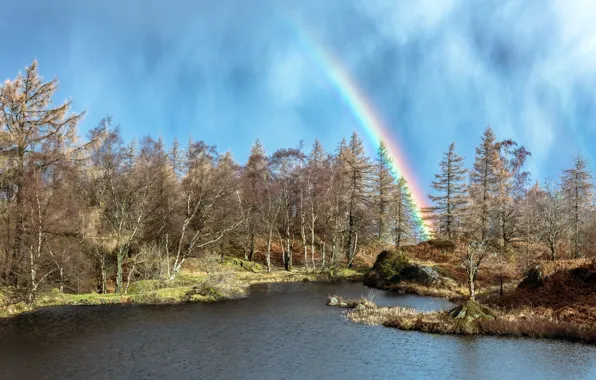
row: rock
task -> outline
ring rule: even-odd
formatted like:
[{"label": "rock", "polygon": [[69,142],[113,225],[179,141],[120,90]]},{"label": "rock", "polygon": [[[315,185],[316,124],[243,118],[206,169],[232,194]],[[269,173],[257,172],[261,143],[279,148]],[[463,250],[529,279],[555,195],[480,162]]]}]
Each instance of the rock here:
[{"label": "rock", "polygon": [[339,306],[344,308],[349,306],[348,305],[346,302],[345,302],[340,302]]},{"label": "rock", "polygon": [[583,267],[579,267],[581,268],[577,268],[570,270],[570,272],[571,276],[576,280],[583,282],[587,285],[595,285],[596,283],[596,272],[593,270],[589,268]]},{"label": "rock", "polygon": [[429,286],[434,284],[439,281],[440,277],[439,273],[431,267],[422,265],[413,264],[409,264],[400,271],[399,275],[403,281],[404,280],[417,283],[422,285]]},{"label": "rock", "polygon": [[339,304],[339,300],[335,297],[330,297],[327,303],[328,306],[337,306]]},{"label": "rock", "polygon": [[536,266],[530,270],[527,276],[518,286],[518,288],[523,289],[531,289],[539,287],[543,285],[544,281],[544,276],[540,266]]},{"label": "rock", "polygon": [[365,306],[363,304],[359,303],[355,306],[355,308],[354,309],[358,311],[364,310],[365,308]]}]

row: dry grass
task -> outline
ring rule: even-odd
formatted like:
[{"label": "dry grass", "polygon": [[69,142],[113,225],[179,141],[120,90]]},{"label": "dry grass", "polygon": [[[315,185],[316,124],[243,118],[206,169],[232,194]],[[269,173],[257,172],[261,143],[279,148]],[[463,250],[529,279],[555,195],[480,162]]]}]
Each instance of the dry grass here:
[{"label": "dry grass", "polygon": [[460,299],[466,294],[466,288],[463,287],[445,288],[430,287],[405,281],[400,282],[400,283],[388,286],[386,289],[400,293],[434,297],[450,299],[451,300],[456,299]]},{"label": "dry grass", "polygon": [[553,320],[557,323],[570,323],[578,325],[590,325],[596,328],[596,261],[584,260],[565,260],[567,261],[543,263],[541,266],[544,276],[543,286],[531,289],[521,289],[517,288],[507,293],[502,297],[495,296],[487,298],[486,302],[510,312],[518,313],[522,310],[532,310],[532,313]]},{"label": "dry grass", "polygon": [[558,320],[552,316],[542,315],[531,309],[521,309],[515,312],[504,313],[498,310],[489,309],[476,303],[466,303],[450,311],[444,311],[422,312],[411,308],[397,307],[381,307],[366,299],[348,300],[335,296],[340,300],[339,307],[350,308],[346,313],[346,317],[353,322],[371,325],[382,325],[388,327],[432,333],[449,334],[478,334],[508,336],[558,339],[591,343],[596,342],[596,331],[593,326],[570,323]]}]

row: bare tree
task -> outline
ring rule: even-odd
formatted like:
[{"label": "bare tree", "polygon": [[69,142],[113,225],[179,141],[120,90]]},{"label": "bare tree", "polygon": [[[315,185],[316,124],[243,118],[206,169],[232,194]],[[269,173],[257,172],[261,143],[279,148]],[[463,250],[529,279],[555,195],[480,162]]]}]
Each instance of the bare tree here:
[{"label": "bare tree", "polygon": [[536,194],[538,210],[541,220],[539,225],[540,231],[540,237],[542,241],[546,243],[549,249],[551,260],[555,261],[558,256],[557,247],[564,235],[566,226],[565,219],[565,206],[564,193],[560,186],[548,178],[545,183],[544,190]]},{"label": "bare tree", "polygon": [[580,156],[574,157],[574,167],[563,172],[562,185],[569,214],[570,222],[570,227],[573,243],[574,256],[578,258],[583,255],[582,246],[584,240],[583,231],[583,227],[585,223],[585,216],[593,198],[593,190],[592,175],[587,166],[586,160]]},{"label": "bare tree", "polygon": [[469,292],[470,300],[475,301],[475,284],[478,272],[484,259],[487,257],[487,247],[485,243],[472,241],[465,246],[465,253],[463,259],[464,265],[466,269],[466,276]]}]

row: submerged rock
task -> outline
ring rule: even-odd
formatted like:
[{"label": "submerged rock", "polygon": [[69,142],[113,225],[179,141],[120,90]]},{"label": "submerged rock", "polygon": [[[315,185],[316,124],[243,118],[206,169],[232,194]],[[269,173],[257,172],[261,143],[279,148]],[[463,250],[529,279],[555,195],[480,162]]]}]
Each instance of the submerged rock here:
[{"label": "submerged rock", "polygon": [[334,297],[330,297],[327,303],[328,306],[337,306],[339,305],[339,301],[338,298]]}]

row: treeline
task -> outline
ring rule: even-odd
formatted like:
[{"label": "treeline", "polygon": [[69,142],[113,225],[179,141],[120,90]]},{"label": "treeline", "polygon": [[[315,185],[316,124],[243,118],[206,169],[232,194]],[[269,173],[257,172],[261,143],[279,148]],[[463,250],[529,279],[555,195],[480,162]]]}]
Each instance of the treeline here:
[{"label": "treeline", "polygon": [[434,206],[425,210],[427,217],[432,223],[435,237],[453,240],[461,240],[481,248],[482,253],[492,253],[502,260],[507,261],[525,254],[528,259],[543,254],[553,261],[560,257],[573,258],[592,256],[596,253],[596,210],[593,179],[585,159],[580,156],[575,157],[573,166],[563,172],[558,180],[548,178],[542,186],[536,181],[533,185],[529,173],[524,167],[530,152],[512,140],[498,141],[491,128],[486,128],[476,152],[473,164],[468,170],[465,166],[463,158],[455,153],[455,144],[451,144],[440,164],[440,170],[432,184],[437,194],[430,196]]},{"label": "treeline", "polygon": [[35,61],[25,72],[0,86],[0,182],[0,283],[31,301],[42,288],[57,288],[66,292],[126,292],[130,284],[139,279],[174,280],[188,258],[216,252],[223,259],[227,251],[244,256],[246,260],[260,260],[271,268],[272,250],[280,253],[285,270],[292,270],[295,254],[310,271],[338,265],[351,265],[359,253],[380,246],[409,244],[419,240],[422,232],[421,221],[416,218],[410,193],[404,178],[396,179],[391,171],[388,153],[382,143],[375,160],[366,156],[362,142],[356,132],[330,155],[317,141],[306,154],[301,147],[279,150],[268,155],[259,141],[255,142],[245,165],[239,165],[229,153],[219,153],[216,148],[201,141],[175,142],[167,148],[161,139],[146,138],[126,144],[121,138],[118,126],[108,117],[90,131],[85,142],[77,139],[77,126],[84,114],[70,113],[71,101],[56,105],[51,101],[58,86],[57,80],[43,82]]}]

